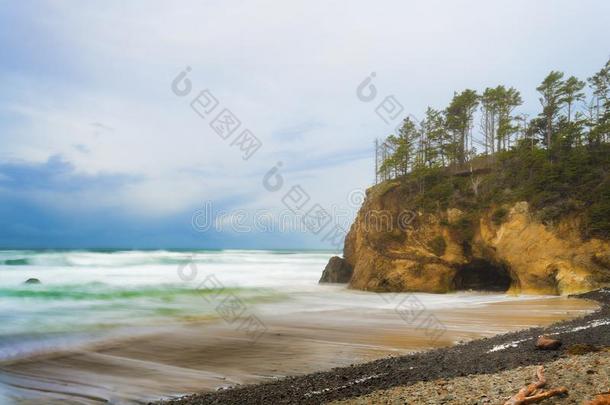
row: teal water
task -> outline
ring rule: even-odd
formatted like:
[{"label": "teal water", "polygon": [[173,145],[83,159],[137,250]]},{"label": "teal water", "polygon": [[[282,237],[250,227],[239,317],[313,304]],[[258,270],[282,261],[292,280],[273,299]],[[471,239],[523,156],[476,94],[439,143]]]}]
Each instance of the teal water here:
[{"label": "teal water", "polygon": [[[408,294],[390,294],[386,296],[347,289],[345,285],[318,285],[318,279],[333,252],[289,251],[248,251],[242,250],[202,251],[26,251],[5,250],[0,252],[0,360],[13,359],[37,353],[62,349],[123,336],[131,336],[186,322],[223,322],[219,308],[225,300],[238,298],[249,314],[270,315],[285,314],[296,317],[305,312],[354,311],[364,314],[381,310],[393,314],[396,306]],[[419,299],[427,309],[453,308],[516,299],[502,294],[417,294]],[[40,279],[40,284],[23,284],[30,278]]]},{"label": "teal water", "polygon": [[[243,251],[23,251],[0,251],[0,360],[73,345],[77,341],[99,340],[116,333],[132,333],[135,328],[147,328],[179,322],[213,319],[218,317],[217,306],[227,296],[237,296],[245,305],[254,306],[290,300],[290,292],[314,287],[331,253],[327,252]],[[23,284],[29,278],[39,279],[41,284]]]}]

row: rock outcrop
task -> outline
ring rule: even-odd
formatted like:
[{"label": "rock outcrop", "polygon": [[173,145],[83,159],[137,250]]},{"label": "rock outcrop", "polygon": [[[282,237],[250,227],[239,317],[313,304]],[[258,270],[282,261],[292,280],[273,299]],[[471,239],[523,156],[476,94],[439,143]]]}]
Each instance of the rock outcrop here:
[{"label": "rock outcrop", "polygon": [[320,280],[318,281],[321,283],[348,283],[352,276],[352,267],[348,264],[346,260],[337,256],[333,256],[329,261],[327,265],[324,270]]},{"label": "rock outcrop", "polygon": [[[567,218],[551,227],[536,220],[525,202],[473,212],[466,212],[455,208],[433,213],[410,211],[403,206],[404,195],[398,182],[371,189],[346,238],[344,249],[345,262],[352,272],[350,287],[357,289],[379,291],[412,291],[442,293],[460,290],[493,290],[537,294],[570,294],[593,290],[610,284],[610,245],[607,240],[595,239],[583,240],[580,236],[577,217]],[[322,279],[332,273],[329,269],[344,268],[336,258],[332,258]]]}]

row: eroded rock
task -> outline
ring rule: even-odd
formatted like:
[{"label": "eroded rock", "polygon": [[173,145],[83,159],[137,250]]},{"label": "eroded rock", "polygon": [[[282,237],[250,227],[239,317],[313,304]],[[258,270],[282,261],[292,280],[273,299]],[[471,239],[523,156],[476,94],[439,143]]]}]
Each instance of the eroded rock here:
[{"label": "eroded rock", "polygon": [[350,281],[352,274],[352,269],[350,265],[342,258],[337,256],[333,256],[329,261],[324,270],[321,279],[318,281],[321,283],[347,283]]},{"label": "eroded rock", "polygon": [[[610,241],[598,239],[582,240],[579,235],[577,219],[567,218],[553,228],[541,223],[530,212],[528,203],[523,201],[506,207],[507,217],[500,223],[494,222],[492,217],[496,206],[475,214],[451,208],[435,214],[418,212],[405,228],[400,222],[401,213],[405,211],[403,191],[398,184],[391,183],[369,193],[346,238],[344,250],[345,261],[353,268],[350,284],[352,288],[377,291],[409,291],[441,293],[463,289],[480,288],[502,291],[507,287],[513,293],[567,295],[589,291],[610,285]],[[381,226],[369,219],[382,216],[389,219],[390,226]],[[476,269],[476,274],[463,273],[466,270]],[[438,242],[443,239],[443,249],[438,249]],[[480,262],[490,265],[480,267]],[[498,285],[492,285],[495,279]]]}]

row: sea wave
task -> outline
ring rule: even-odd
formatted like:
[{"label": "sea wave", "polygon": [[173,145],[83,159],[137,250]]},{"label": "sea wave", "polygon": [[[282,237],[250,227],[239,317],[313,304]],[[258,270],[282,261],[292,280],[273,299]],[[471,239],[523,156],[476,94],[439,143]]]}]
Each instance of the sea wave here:
[{"label": "sea wave", "polygon": [[154,298],[168,301],[183,296],[204,296],[212,294],[217,295],[223,295],[233,293],[239,293],[240,289],[236,288],[210,289],[176,287],[172,286],[147,287],[129,288],[119,288],[101,283],[91,283],[83,285],[56,285],[49,287],[41,285],[30,286],[23,285],[16,288],[0,288],[0,298],[29,298],[51,300],[87,300],[96,301],[119,300],[143,298]]},{"label": "sea wave", "polygon": [[9,266],[16,266],[29,265],[30,263],[29,259],[25,258],[20,258],[16,259],[8,259],[3,261],[2,264]]},{"label": "sea wave", "polygon": [[[182,251],[160,250],[151,251],[33,250],[0,250],[0,359],[19,357],[26,354],[55,347],[71,341],[75,337],[86,340],[93,336],[135,328],[139,329],[188,322],[199,322],[222,318],[223,303],[236,303],[235,298],[253,314],[266,308],[274,312],[299,300],[295,292],[319,288],[317,284],[320,272],[332,254],[325,252],[271,251]],[[180,266],[189,262],[195,263],[193,277],[185,277],[179,271]],[[38,279],[40,284],[24,284],[30,278]]]}]

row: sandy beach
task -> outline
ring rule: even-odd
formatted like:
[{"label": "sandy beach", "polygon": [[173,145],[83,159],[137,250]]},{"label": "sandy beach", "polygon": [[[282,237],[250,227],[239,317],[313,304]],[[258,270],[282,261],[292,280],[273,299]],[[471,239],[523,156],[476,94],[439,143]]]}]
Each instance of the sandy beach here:
[{"label": "sandy beach", "polygon": [[578,317],[595,310],[599,306],[591,301],[555,297],[487,303],[452,309],[428,309],[447,329],[438,340],[431,340],[424,329],[411,328],[395,311],[386,309],[306,311],[284,314],[274,314],[261,309],[260,317],[266,327],[265,333],[255,342],[234,326],[221,320],[209,320],[178,324],[122,338],[64,351],[4,362],[0,367],[0,399],[17,404],[51,403],[86,404],[109,402],[119,404],[135,404],[175,397],[194,392],[211,391],[246,384],[274,381],[283,377],[300,375],[392,356],[397,356],[436,347],[446,347],[462,342],[534,326],[548,325],[556,321]]},{"label": "sandy beach", "polygon": [[[493,403],[503,403],[520,388],[532,381],[532,366],[544,366],[549,368],[548,382],[557,388],[558,382],[566,384],[567,396],[547,400],[543,404],[565,403],[580,404],[607,390],[609,382],[602,369],[607,361],[606,353],[610,344],[610,289],[601,290],[575,296],[579,299],[596,300],[602,307],[588,315],[568,321],[562,321],[546,327],[531,328],[445,347],[338,368],[329,371],[288,378],[264,384],[253,385],[212,393],[203,393],[163,402],[175,405],[236,404],[322,404],[341,400],[345,403],[374,403],[393,404],[414,403],[463,405]],[[535,343],[539,335],[550,336],[561,341],[562,345],[554,350],[537,350]],[[464,383],[473,383],[471,390]]]}]

